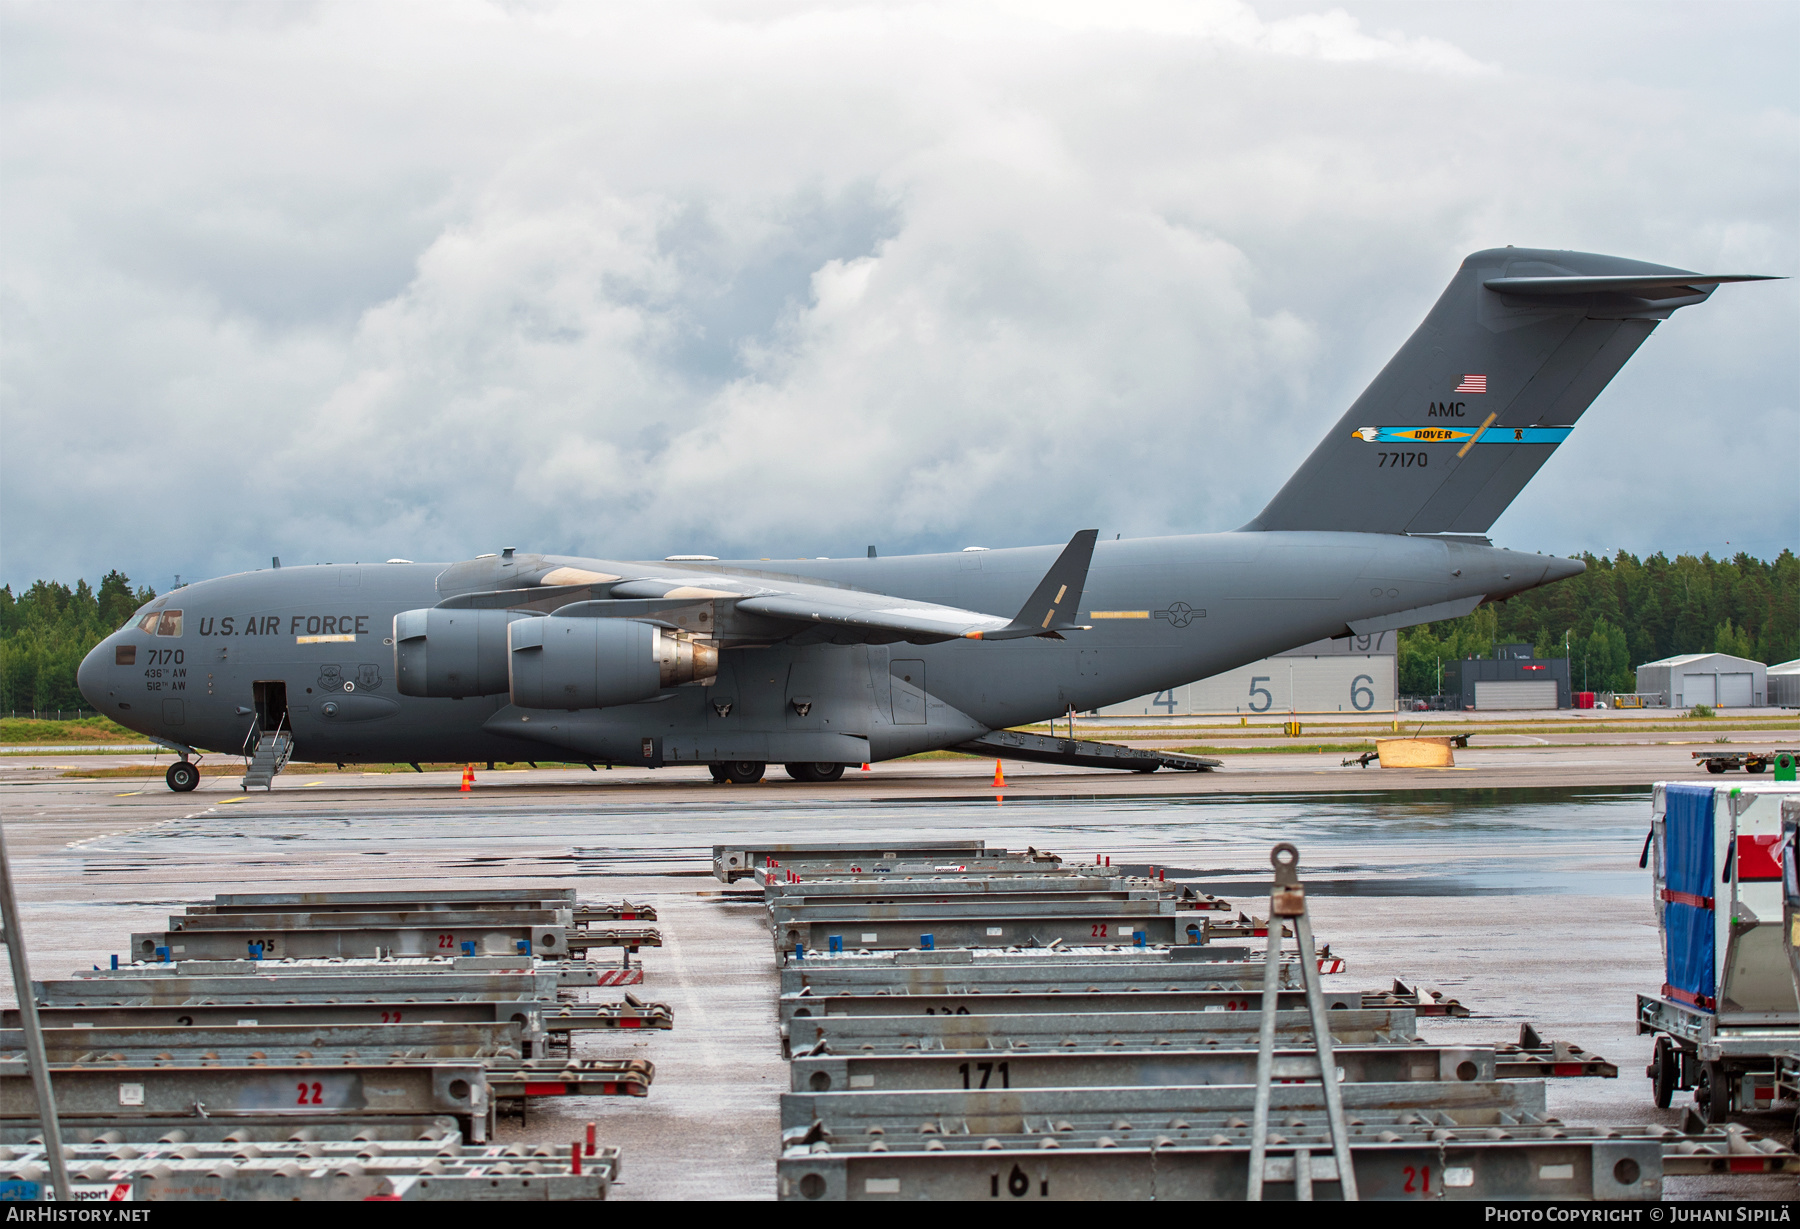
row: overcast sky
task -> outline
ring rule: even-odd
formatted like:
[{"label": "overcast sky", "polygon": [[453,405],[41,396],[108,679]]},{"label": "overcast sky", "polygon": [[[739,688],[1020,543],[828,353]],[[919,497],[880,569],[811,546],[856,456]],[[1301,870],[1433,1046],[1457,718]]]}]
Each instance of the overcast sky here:
[{"label": "overcast sky", "polygon": [[[1061,541],[1083,526],[1131,536],[1233,529],[1255,514],[1417,324],[1468,251],[1507,244],[1602,251],[1707,272],[1800,274],[1800,4],[1070,3],[483,3],[87,3],[0,6],[0,580],[95,577],[113,566],[155,585],[283,562],[459,558],[504,547],[606,557],[836,555]],[[1800,281],[1731,287],[1663,324],[1493,530],[1496,543],[1529,550],[1774,552],[1800,544]]]}]

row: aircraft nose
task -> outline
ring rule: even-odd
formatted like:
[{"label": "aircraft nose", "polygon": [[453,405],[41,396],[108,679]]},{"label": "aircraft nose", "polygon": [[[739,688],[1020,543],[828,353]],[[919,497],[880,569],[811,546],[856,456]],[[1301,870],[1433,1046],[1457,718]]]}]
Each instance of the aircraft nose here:
[{"label": "aircraft nose", "polygon": [[114,654],[114,647],[110,638],[98,645],[86,655],[77,670],[78,689],[91,707],[99,711],[105,711],[103,703],[107,695],[106,676],[109,664]]}]

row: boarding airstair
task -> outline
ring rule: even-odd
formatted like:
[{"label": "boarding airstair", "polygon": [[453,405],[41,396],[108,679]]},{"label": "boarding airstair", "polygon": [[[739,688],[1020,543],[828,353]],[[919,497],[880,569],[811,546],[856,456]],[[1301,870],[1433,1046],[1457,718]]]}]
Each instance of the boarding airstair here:
[{"label": "boarding airstair", "polygon": [[271,791],[273,778],[280,773],[289,760],[292,747],[292,733],[285,729],[285,716],[275,731],[263,731],[251,755],[247,771],[241,783],[245,792],[256,786]]}]

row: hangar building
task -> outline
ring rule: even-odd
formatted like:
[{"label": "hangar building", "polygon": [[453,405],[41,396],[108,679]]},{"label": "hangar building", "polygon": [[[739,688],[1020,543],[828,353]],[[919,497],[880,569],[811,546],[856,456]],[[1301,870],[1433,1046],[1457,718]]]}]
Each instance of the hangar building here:
[{"label": "hangar building", "polygon": [[1766,698],[1769,705],[1791,708],[1800,708],[1800,658],[1768,667],[1766,676],[1768,688]]},{"label": "hangar building", "polygon": [[1568,658],[1536,659],[1531,644],[1495,645],[1494,657],[1443,661],[1442,666],[1442,693],[1455,699],[1457,709],[1500,710],[1558,709],[1571,707],[1570,663]]},{"label": "hangar building", "polygon": [[1713,707],[1761,707],[1768,703],[1768,668],[1764,663],[1725,654],[1707,653],[1675,656],[1637,666],[1636,689],[1640,695],[1662,697],[1649,702],[1680,708],[1689,708],[1701,704]]}]

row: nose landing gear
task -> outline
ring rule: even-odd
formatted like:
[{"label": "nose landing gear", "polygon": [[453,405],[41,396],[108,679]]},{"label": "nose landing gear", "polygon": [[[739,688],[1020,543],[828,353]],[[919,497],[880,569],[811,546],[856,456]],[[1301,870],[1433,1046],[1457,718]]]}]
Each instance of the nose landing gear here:
[{"label": "nose landing gear", "polygon": [[166,782],[170,790],[177,792],[189,792],[196,788],[200,780],[200,775],[197,764],[183,758],[170,765],[165,775]]}]

